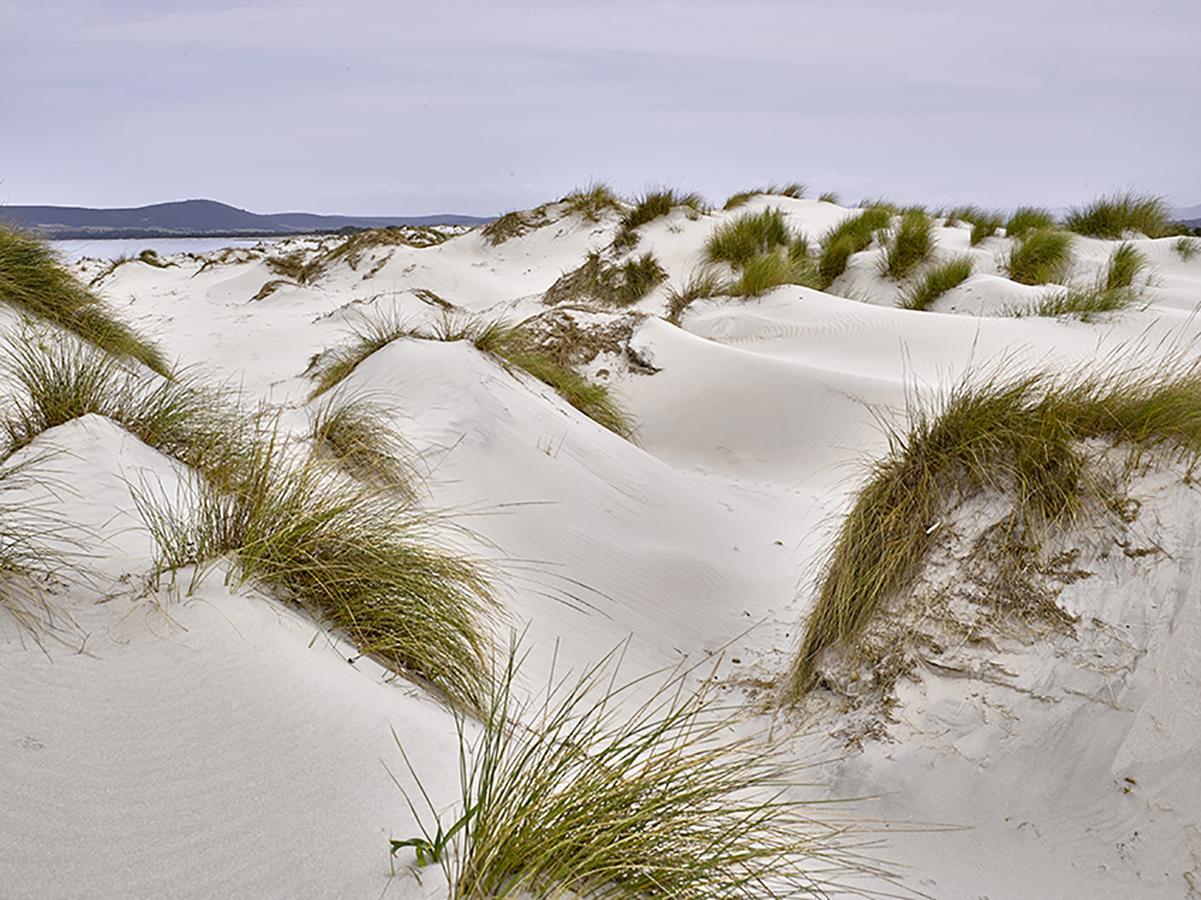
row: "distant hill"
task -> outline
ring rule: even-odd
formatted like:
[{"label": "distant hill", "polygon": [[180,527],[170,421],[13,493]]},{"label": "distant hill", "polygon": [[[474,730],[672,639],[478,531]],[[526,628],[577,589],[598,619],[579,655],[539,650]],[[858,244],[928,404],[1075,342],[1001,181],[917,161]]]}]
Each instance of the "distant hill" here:
[{"label": "distant hill", "polygon": [[487,223],[490,218],[451,214],[405,217],[374,217],[323,215],[299,212],[268,214],[259,214],[211,200],[193,199],[132,208],[95,208],[48,206],[0,206],[0,221],[39,232],[53,239],[139,238],[174,236],[211,236],[270,235],[336,231],[351,228],[369,228],[405,225],[461,224],[472,225]]}]

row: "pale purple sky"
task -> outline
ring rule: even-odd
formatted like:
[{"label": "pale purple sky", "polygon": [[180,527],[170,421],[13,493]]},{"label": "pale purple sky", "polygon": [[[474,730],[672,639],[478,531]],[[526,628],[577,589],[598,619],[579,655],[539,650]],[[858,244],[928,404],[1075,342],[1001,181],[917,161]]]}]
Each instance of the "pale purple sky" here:
[{"label": "pale purple sky", "polygon": [[1069,205],[1110,189],[1133,187],[1166,195],[1179,205],[1201,204],[1201,0],[832,0],[796,2],[610,0],[525,2],[361,0],[0,0],[0,203],[118,206],[205,196],[261,212],[292,210],[355,214],[492,213],[541,202],[597,178],[626,191],[661,185],[701,191],[714,199],[761,182],[798,180],[852,200],[881,194],[903,202]]}]

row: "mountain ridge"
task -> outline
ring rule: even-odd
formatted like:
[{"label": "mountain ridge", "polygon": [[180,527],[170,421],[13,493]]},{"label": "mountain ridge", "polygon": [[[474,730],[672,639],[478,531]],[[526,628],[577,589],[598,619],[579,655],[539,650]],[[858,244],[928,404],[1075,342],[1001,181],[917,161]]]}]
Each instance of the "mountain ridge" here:
[{"label": "mountain ridge", "polygon": [[101,208],[45,205],[0,206],[0,222],[39,232],[50,239],[220,236],[292,234],[407,225],[475,225],[489,222],[492,218],[450,214],[415,216],[355,216],[289,212],[261,214],[209,199],[189,199],[134,207]]}]

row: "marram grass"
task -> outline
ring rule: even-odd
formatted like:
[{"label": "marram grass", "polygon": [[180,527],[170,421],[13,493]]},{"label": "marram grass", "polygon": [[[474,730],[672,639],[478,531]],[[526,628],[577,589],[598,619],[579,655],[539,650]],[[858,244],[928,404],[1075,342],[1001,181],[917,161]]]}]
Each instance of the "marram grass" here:
[{"label": "marram grass", "polygon": [[705,247],[706,260],[713,263],[724,262],[737,269],[743,266],[754,258],[791,244],[793,236],[784,219],[784,215],[779,209],[772,208],[756,213],[746,213],[717,227],[708,238]]},{"label": "marram grass", "polygon": [[973,260],[971,256],[965,255],[951,259],[928,270],[919,281],[906,290],[903,295],[901,305],[904,309],[925,311],[930,310],[940,297],[970,277],[973,267]]},{"label": "marram grass", "polygon": [[1195,465],[1201,452],[1201,363],[1172,361],[1155,370],[1110,365],[1112,374],[1058,378],[1043,374],[959,384],[938,404],[913,404],[904,426],[888,429],[889,452],[870,466],[867,480],[837,532],[820,578],[818,594],[789,678],[788,696],[796,701],[819,682],[823,656],[836,650],[855,658],[856,640],[887,598],[909,591],[938,535],[938,524],[954,504],[989,489],[1012,496],[1015,517],[1030,536],[1058,526],[1084,510],[1092,497],[1103,492],[1095,472],[1096,453],[1087,442],[1098,440],[1138,452],[1178,455]]},{"label": "marram grass", "polygon": [[47,244],[34,236],[0,224],[0,301],[27,315],[66,330],[114,355],[134,359],[161,375],[170,375],[171,367],[161,350],[115,316],[104,303],[60,264]]},{"label": "marram grass", "polygon": [[897,280],[904,279],[920,264],[930,257],[934,244],[930,217],[922,210],[911,210],[904,213],[896,230],[887,240],[881,260],[881,272],[887,276]]},{"label": "marram grass", "polygon": [[1146,258],[1131,243],[1123,243],[1116,248],[1111,256],[1106,272],[1104,286],[1108,290],[1132,287],[1136,278],[1146,267]]},{"label": "marram grass", "polygon": [[489,647],[488,624],[495,612],[493,594],[483,571],[475,562],[440,547],[435,518],[369,486],[354,481],[309,455],[288,454],[276,432],[268,432],[254,440],[240,483],[224,490],[202,476],[195,479],[181,498],[148,491],[134,492],[138,508],[159,550],[155,579],[184,566],[196,566],[197,577],[220,558],[230,561],[227,583],[259,585],[341,631],[365,654],[371,654],[396,671],[424,680],[467,709],[480,708],[485,701]]},{"label": "marram grass", "polygon": [[725,295],[731,293],[732,285],[713,268],[707,266],[693,271],[686,282],[681,287],[669,286],[667,290],[668,312],[667,320],[672,323],[678,325],[687,307],[695,300]]},{"label": "marram grass", "polygon": [[823,288],[827,288],[846,270],[850,256],[866,249],[871,243],[874,233],[889,226],[893,213],[889,207],[876,204],[850,216],[828,231],[822,238],[818,268]]},{"label": "marram grass", "polygon": [[1006,237],[1019,239],[1025,236],[1028,232],[1036,230],[1053,228],[1057,225],[1054,216],[1047,210],[1034,207],[1019,207],[1005,222]]},{"label": "marram grass", "polygon": [[745,297],[758,297],[779,286],[793,284],[816,288],[821,286],[820,276],[813,262],[804,256],[795,256],[778,249],[759,254],[745,262],[737,278],[728,289],[731,295]]},{"label": "marram grass", "polygon": [[326,351],[318,357],[310,371],[317,383],[309,398],[318,397],[340,383],[364,360],[393,341],[403,338],[446,341],[469,341],[480,351],[490,356],[511,372],[520,370],[554,389],[566,402],[604,427],[628,439],[633,437],[634,427],[604,385],[592,382],[557,360],[553,354],[538,347],[526,330],[496,320],[490,321],[446,315],[434,326],[417,327],[389,311],[382,314],[363,316],[353,327],[346,343]]},{"label": "marram grass", "polygon": [[418,789],[412,794],[396,779],[423,836],[391,843],[396,855],[417,846],[424,861],[441,864],[454,899],[585,896],[594,900],[637,897],[738,898],[826,896],[840,880],[865,866],[841,846],[851,827],[828,823],[807,804],[792,797],[802,767],[778,743],[765,738],[737,737],[739,710],[721,706],[707,683],[692,693],[688,673],[619,681],[619,653],[611,653],[576,677],[551,675],[541,697],[519,699],[516,686],[519,662],[515,648],[497,667],[484,700],[478,737],[468,737],[469,724],[458,717],[460,793],[451,821],[432,803],[397,736],[405,764]]},{"label": "marram grass", "polygon": [[1089,204],[1070,210],[1064,221],[1065,227],[1070,231],[1091,237],[1110,239],[1122,239],[1129,233],[1137,233],[1152,238],[1169,236],[1177,232],[1171,220],[1171,209],[1165,198],[1124,192],[1101,197]]},{"label": "marram grass", "polygon": [[330,456],[348,475],[393,491],[401,498],[411,502],[416,496],[418,479],[413,462],[416,453],[389,424],[389,411],[365,397],[344,395],[336,393],[320,403],[310,414],[310,435],[316,448]]},{"label": "marram grass", "polygon": [[1007,262],[1008,275],[1012,280],[1022,284],[1033,285],[1062,281],[1066,277],[1070,261],[1072,237],[1068,232],[1051,229],[1040,229],[1029,232],[1011,247]]}]

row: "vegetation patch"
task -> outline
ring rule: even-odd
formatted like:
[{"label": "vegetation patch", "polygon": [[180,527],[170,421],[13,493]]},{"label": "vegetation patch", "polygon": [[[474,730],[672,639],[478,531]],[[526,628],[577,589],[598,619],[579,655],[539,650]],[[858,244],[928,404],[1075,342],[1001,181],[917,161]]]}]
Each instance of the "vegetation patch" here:
[{"label": "vegetation patch", "polygon": [[1105,276],[1104,286],[1106,290],[1132,287],[1135,279],[1146,266],[1146,258],[1132,245],[1128,243],[1123,243],[1116,248],[1110,259]]},{"label": "vegetation patch", "polygon": [[306,250],[298,249],[286,254],[271,256],[266,259],[266,264],[271,271],[301,285],[309,284],[321,275],[325,268],[325,260],[320,256],[311,256]]},{"label": "vegetation patch", "polygon": [[838,205],[840,202],[839,196],[836,192],[828,191],[819,195],[818,201]]},{"label": "vegetation patch", "polygon": [[[867,481],[838,532],[824,568],[817,597],[790,678],[789,697],[797,700],[820,681],[824,657],[835,651],[857,658],[856,640],[887,599],[909,593],[950,511],[957,505],[990,491],[1009,499],[1012,507],[998,525],[1005,547],[1041,547],[1044,536],[1088,510],[1121,509],[1120,489],[1107,486],[1111,474],[1102,470],[1103,451],[1096,445],[1129,447],[1131,463],[1150,454],[1182,457],[1191,469],[1201,453],[1201,365],[1171,363],[1153,372],[1135,368],[1104,376],[1059,379],[1041,374],[957,386],[940,405],[914,406],[903,429],[889,429],[889,454],[871,466]],[[1002,558],[1013,564],[999,570],[1014,577],[1021,574],[1021,553]]]},{"label": "vegetation patch", "polygon": [[976,246],[986,239],[995,235],[999,228],[1003,226],[1004,220],[999,214],[982,212],[972,222],[972,228],[970,236],[970,245]]},{"label": "vegetation patch", "polygon": [[1122,287],[1108,288],[1098,286],[1089,288],[1072,288],[1049,292],[1030,307],[1013,310],[1015,317],[1029,316],[1058,317],[1068,316],[1090,321],[1096,316],[1125,309],[1134,304],[1137,298],[1133,290]]},{"label": "vegetation patch", "polygon": [[922,210],[909,210],[900,217],[900,223],[895,232],[887,241],[881,261],[881,270],[883,274],[897,280],[905,278],[921,263],[931,256],[934,244],[930,217]]},{"label": "vegetation patch", "polygon": [[416,498],[417,475],[410,460],[415,456],[414,450],[390,427],[387,410],[366,398],[335,395],[320,404],[310,417],[310,435],[316,447],[330,456],[349,475],[363,482],[372,483],[393,491],[410,502]]},{"label": "vegetation patch", "polygon": [[185,374],[171,380],[141,377],[123,367],[120,361],[97,348],[68,339],[28,336],[7,342],[2,366],[19,390],[0,421],[10,453],[29,445],[42,432],[91,413],[108,418],[147,444],[200,471],[217,484],[228,485],[238,480],[249,448],[244,416],[222,391],[205,388]]},{"label": "vegetation patch", "polygon": [[729,196],[722,209],[728,211],[741,206],[754,197],[767,195],[780,196],[796,199],[803,199],[807,192],[806,186],[800,183],[792,183],[784,185],[771,185],[746,191],[738,192]]},{"label": "vegetation patch", "polygon": [[608,263],[600,253],[591,252],[580,267],[561,276],[545,293],[543,302],[553,305],[569,302],[582,302],[591,301],[609,305],[628,306],[640,300],[667,278],[666,272],[656,258],[649,252],[621,263]]},{"label": "vegetation patch", "polygon": [[242,480],[231,489],[221,489],[205,478],[198,478],[184,499],[136,494],[139,509],[159,549],[155,579],[184,566],[197,566],[197,579],[214,562],[223,558],[233,563],[226,580],[233,585],[255,584],[297,604],[344,633],[361,649],[394,669],[426,681],[466,708],[481,708],[486,695],[487,661],[490,644],[486,624],[496,610],[491,591],[478,565],[439,548],[432,531],[434,519],[338,472],[310,455],[297,459],[287,453],[274,431],[253,441]]},{"label": "vegetation patch", "polygon": [[1183,261],[1188,262],[1201,253],[1201,240],[1186,236],[1181,236],[1173,245],[1174,250],[1178,253]]},{"label": "vegetation patch", "polygon": [[55,325],[114,355],[134,359],[161,375],[170,375],[171,368],[161,350],[115,316],[99,298],[74,277],[60,264],[47,244],[35,237],[0,225],[0,300],[22,313]]},{"label": "vegetation patch", "polygon": [[904,309],[928,311],[940,297],[966,280],[972,274],[973,262],[971,256],[964,255],[949,260],[927,271],[922,279],[904,292],[901,305]]},{"label": "vegetation patch", "polygon": [[366,316],[354,327],[348,343],[319,355],[308,371],[318,382],[310,397],[316,397],[342,381],[358,364],[391,342],[401,338],[447,341],[469,341],[479,350],[496,360],[509,371],[520,370],[554,389],[565,401],[602,426],[628,439],[632,438],[634,429],[628,418],[612,398],[605,386],[591,382],[557,359],[555,355],[538,346],[536,336],[523,328],[496,321],[457,318],[448,314],[435,326],[415,327],[392,314]]},{"label": "vegetation patch", "polygon": [[1171,209],[1165,198],[1124,192],[1101,197],[1087,205],[1071,209],[1065,218],[1065,227],[1070,231],[1090,237],[1109,239],[1122,239],[1129,233],[1141,234],[1151,238],[1165,237],[1178,233],[1178,228],[1171,222]]},{"label": "vegetation patch", "polygon": [[568,214],[576,215],[589,222],[599,222],[607,213],[623,214],[626,206],[613,190],[603,183],[593,183],[583,189],[569,194],[560,201],[566,205]]},{"label": "vegetation patch", "polygon": [[451,814],[433,805],[398,738],[404,763],[421,790],[403,795],[423,831],[419,837],[392,841],[393,855],[415,848],[418,864],[441,864],[454,898],[531,896],[740,898],[807,895],[837,889],[836,880],[858,868],[837,845],[848,828],[821,824],[807,805],[787,796],[787,788],[797,782],[801,767],[770,739],[732,738],[737,711],[719,705],[709,682],[692,694],[684,674],[671,677],[645,700],[646,680],[618,681],[618,655],[611,654],[576,678],[551,673],[544,696],[524,702],[517,697],[517,653],[514,649],[494,677],[482,709],[480,737],[469,740],[467,723],[459,717],[460,797]]},{"label": "vegetation patch", "polygon": [[1020,239],[1032,231],[1043,229],[1053,229],[1057,224],[1054,217],[1048,210],[1034,207],[1018,207],[1005,223],[1006,236],[1015,239]]},{"label": "vegetation patch", "polygon": [[758,297],[779,286],[793,284],[819,289],[822,282],[816,266],[807,256],[795,255],[777,249],[759,254],[746,262],[742,267],[738,278],[729,288],[730,294],[745,297]]},{"label": "vegetation patch", "polygon": [[758,213],[747,213],[717,227],[706,241],[705,250],[707,260],[712,263],[723,262],[736,269],[740,268],[756,257],[772,252],[778,248],[790,246],[794,238],[784,219],[784,215],[779,209],[771,208]]},{"label": "vegetation patch", "polygon": [[883,206],[873,206],[849,217],[833,228],[823,237],[821,254],[817,264],[823,289],[828,288],[846,269],[850,256],[868,248],[876,232],[889,226],[893,214],[890,208]]},{"label": "vegetation patch", "polygon": [[1040,229],[1028,233],[1010,249],[1007,266],[1010,279],[1022,284],[1033,285],[1062,281],[1066,276],[1070,261],[1071,235],[1066,232],[1050,229]]},{"label": "vegetation patch", "polygon": [[675,209],[681,207],[688,209],[691,216],[698,217],[709,212],[710,208],[706,200],[698,193],[678,193],[672,190],[646,192],[625,212],[614,240],[614,249],[620,251],[635,246],[638,240],[637,229],[659,218],[667,216]]},{"label": "vegetation patch", "polygon": [[667,289],[668,312],[667,321],[679,325],[684,312],[691,303],[698,299],[727,295],[733,290],[733,285],[712,267],[703,267],[692,272],[687,282],[678,288],[673,286]]},{"label": "vegetation patch", "polygon": [[508,212],[483,227],[481,233],[486,242],[492,246],[496,246],[509,240],[550,224],[551,219],[548,214],[548,205],[545,204],[531,210]]}]

